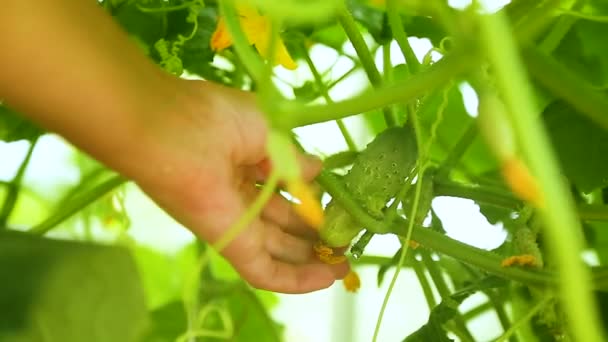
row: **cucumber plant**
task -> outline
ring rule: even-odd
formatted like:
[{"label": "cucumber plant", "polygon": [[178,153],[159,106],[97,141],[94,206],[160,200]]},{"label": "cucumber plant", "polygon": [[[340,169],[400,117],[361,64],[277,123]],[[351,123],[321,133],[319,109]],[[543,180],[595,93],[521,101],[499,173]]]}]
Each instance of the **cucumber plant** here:
[{"label": "cucumber plant", "polygon": [[[349,149],[328,157],[317,182],[331,196],[319,234],[322,242],[330,248],[344,248],[363,230],[350,266],[377,265],[379,284],[389,268],[409,269],[417,276],[430,312],[427,324],[412,328],[394,327],[406,341],[492,340],[547,341],[554,340],[603,341],[608,323],[608,175],[608,51],[606,45],[608,6],[601,0],[512,1],[500,8],[484,8],[477,0],[463,8],[453,7],[451,1],[350,0],[301,1],[289,0],[99,0],[100,4],[133,38],[147,56],[166,71],[185,77],[196,77],[255,92],[274,134],[290,138],[293,128],[335,121]],[[121,331],[98,333],[98,340],[108,336],[131,341],[259,340],[280,342],[283,330],[268,313],[276,298],[250,289],[204,241],[189,246],[175,256],[143,248],[125,234],[129,221],[123,203],[124,179],[78,152],[76,165],[84,177],[71,189],[60,189],[62,179],[51,179],[66,196],[37,196],[44,191],[28,179],[34,147],[44,143],[44,132],[5,105],[0,103],[0,139],[8,144],[26,140],[30,147],[13,175],[0,181],[0,231],[0,262],[0,341],[40,335],[43,327],[63,342],[82,340],[91,327],[104,330],[102,325],[78,320],[78,334],[70,334],[61,316],[62,298],[69,298],[77,271],[107,254],[118,260],[118,268],[98,267],[103,273],[82,277],[81,303],[67,311],[74,317],[101,317],[113,326],[129,326]],[[431,204],[439,195],[473,200],[490,223],[502,223],[508,236],[496,250],[484,250],[449,237]],[[391,234],[420,245],[408,253],[406,244],[392,259],[369,254],[364,247],[374,234]],[[356,133],[341,119],[353,117],[375,136],[362,151]],[[492,331],[482,331],[470,323],[490,311],[499,323]],[[477,118],[462,98],[468,84],[480,101]],[[93,305],[103,291],[116,300],[127,289],[130,302],[109,301],[103,310]],[[460,304],[475,292],[484,293],[484,303],[465,311]],[[338,101],[332,96],[352,84],[361,85],[362,91]],[[189,300],[179,299],[188,279],[198,279]],[[116,289],[90,280],[96,278],[130,282]],[[57,242],[42,236],[48,233],[87,242]],[[118,321],[107,312],[136,312]],[[333,168],[351,167],[342,178],[330,172]],[[100,225],[120,228],[97,234]],[[201,272],[198,261],[201,254],[208,264]],[[365,331],[373,332],[373,324],[359,322]],[[336,326],[335,331],[351,331],[351,326]],[[30,258],[44,252],[41,264]],[[243,15],[243,3],[254,9]],[[363,278],[362,287],[375,283]],[[29,270],[17,277],[25,264]],[[327,60],[337,56],[329,68]]]}]

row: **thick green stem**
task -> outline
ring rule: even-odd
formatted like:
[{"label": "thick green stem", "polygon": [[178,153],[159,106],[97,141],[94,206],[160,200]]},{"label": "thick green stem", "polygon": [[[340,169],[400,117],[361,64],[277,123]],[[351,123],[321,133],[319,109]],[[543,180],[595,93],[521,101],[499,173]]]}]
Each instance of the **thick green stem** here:
[{"label": "thick green stem", "polygon": [[1,230],[7,227],[7,222],[16,205],[17,201],[21,188],[21,184],[26,170],[29,164],[34,150],[38,140],[38,137],[31,142],[28,150],[25,157],[20,166],[15,176],[8,185],[7,190],[8,190],[2,207],[0,210],[0,230]]},{"label": "thick green stem", "polygon": [[[342,8],[338,17],[339,21],[356,52],[360,60],[364,70],[371,84],[376,88],[380,88],[382,85],[382,78],[375,64],[374,59],[367,46],[359,30],[353,17],[347,8]],[[389,109],[388,108],[383,108],[384,116],[388,127],[396,125]]]},{"label": "thick green stem", "polygon": [[[555,272],[514,267],[501,267],[502,259],[499,255],[468,245],[426,228],[415,226],[411,236],[413,240],[428,248],[449,256],[494,275],[504,278],[524,283],[531,286],[543,287],[547,286],[554,287],[560,282]],[[405,233],[403,227],[407,227],[408,221],[399,217],[390,225],[372,217],[356,202],[341,183],[332,175],[324,171],[316,178],[319,183],[361,226],[378,233],[386,233],[391,232],[404,237]],[[594,277],[593,288],[600,290],[608,290],[608,271],[599,268]]]},{"label": "thick green stem", "polygon": [[434,188],[434,196],[447,196],[471,199],[477,202],[496,206],[506,208],[516,209],[522,205],[521,201],[510,193],[502,189],[486,186],[469,185],[443,179],[435,179]]},{"label": "thick green stem", "polygon": [[277,119],[276,123],[279,127],[292,128],[330,121],[362,113],[396,103],[405,103],[444,85],[451,80],[478,64],[478,59],[468,51],[455,51],[430,67],[423,72],[417,74],[407,79],[355,97],[351,99],[332,104],[307,106],[295,101],[284,102],[277,107],[283,115]]},{"label": "thick green stem", "polygon": [[[513,130],[518,140],[520,147],[539,186],[543,202],[538,211],[540,217],[544,222],[546,239],[550,255],[560,273],[560,297],[571,327],[574,339],[581,341],[603,341],[603,331],[600,327],[599,315],[591,290],[591,274],[580,258],[583,245],[582,231],[576,216],[575,206],[566,186],[563,184],[556,159],[546,132],[540,121],[532,96],[531,87],[517,52],[517,47],[505,18],[500,14],[480,17],[480,28],[482,44],[485,48],[496,79],[496,84],[508,109]],[[589,102],[590,94],[579,94],[585,101]],[[548,61],[544,58],[540,64],[548,65]],[[541,56],[531,52],[533,58]]]},{"label": "thick green stem", "polygon": [[41,235],[45,234],[57,226],[62,222],[86,207],[125,182],[126,180],[120,176],[115,176],[93,188],[86,193],[74,196],[74,200],[67,203],[59,208],[59,210],[42,222],[30,229],[30,233]]},{"label": "thick green stem", "polygon": [[394,38],[397,42],[404,57],[409,71],[411,75],[416,74],[420,68],[420,64],[408,40],[408,37],[403,27],[403,23],[399,12],[396,5],[396,0],[386,0],[388,21]]}]

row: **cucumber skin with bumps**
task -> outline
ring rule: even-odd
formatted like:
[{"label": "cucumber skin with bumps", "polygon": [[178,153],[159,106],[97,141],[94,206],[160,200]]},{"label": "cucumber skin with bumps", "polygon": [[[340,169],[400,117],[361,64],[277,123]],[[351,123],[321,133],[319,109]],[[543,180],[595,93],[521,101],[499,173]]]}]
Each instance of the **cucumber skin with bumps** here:
[{"label": "cucumber skin with bumps", "polygon": [[[393,127],[382,132],[357,156],[349,173],[343,178],[346,188],[365,210],[373,216],[381,218],[386,203],[398,193],[404,184],[406,178],[417,161],[417,146],[413,131],[408,127]],[[320,236],[323,243],[330,247],[342,247],[348,245],[355,236],[363,229],[339,204],[332,200],[328,205],[325,211],[325,218],[324,223],[320,230]]]}]

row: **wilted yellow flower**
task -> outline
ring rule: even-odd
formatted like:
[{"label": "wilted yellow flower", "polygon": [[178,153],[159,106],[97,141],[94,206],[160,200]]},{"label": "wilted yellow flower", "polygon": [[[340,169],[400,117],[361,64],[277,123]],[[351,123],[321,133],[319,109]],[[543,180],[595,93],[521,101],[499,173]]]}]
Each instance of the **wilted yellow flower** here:
[{"label": "wilted yellow flower", "polygon": [[[237,12],[240,20],[240,24],[250,44],[254,45],[261,56],[268,60],[269,54],[271,27],[271,23],[269,19],[259,13],[257,9],[246,5],[237,5]],[[220,17],[215,30],[211,38],[211,48],[215,51],[220,51],[229,47],[233,44],[233,40],[226,26],[225,19]],[[282,40],[278,38],[273,58],[274,62],[281,65],[286,68],[292,70],[298,67],[289,54]]]},{"label": "wilted yellow flower", "polygon": [[308,184],[301,179],[298,178],[287,182],[287,191],[299,200],[301,204],[294,204],[294,208],[297,214],[305,220],[311,226],[318,230],[322,225],[324,217],[324,213],[320,203],[315,197],[314,192]]},{"label": "wilted yellow flower", "polygon": [[504,259],[501,263],[501,267],[510,267],[516,265],[521,266],[525,266],[536,267],[540,266],[538,260],[535,256],[528,254],[524,254],[522,255],[517,255],[508,257]]},{"label": "wilted yellow flower", "polygon": [[353,292],[353,293],[357,292],[361,285],[360,279],[357,273],[351,270],[346,276],[343,280],[343,284],[345,288],[348,292]]},{"label": "wilted yellow flower", "polygon": [[342,263],[346,261],[346,257],[343,255],[334,255],[334,250],[330,247],[325,245],[320,241],[313,246],[315,253],[319,259],[321,261],[326,264],[337,264]]},{"label": "wilted yellow flower", "polygon": [[501,167],[503,176],[506,182],[515,194],[522,199],[529,202],[538,208],[544,207],[544,198],[535,178],[531,174],[529,170],[521,160],[515,157],[512,157],[503,162]]}]

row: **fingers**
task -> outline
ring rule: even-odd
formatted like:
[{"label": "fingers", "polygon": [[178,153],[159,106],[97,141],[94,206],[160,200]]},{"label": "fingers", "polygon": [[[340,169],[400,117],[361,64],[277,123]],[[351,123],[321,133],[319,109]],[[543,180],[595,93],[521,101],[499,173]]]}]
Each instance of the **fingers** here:
[{"label": "fingers", "polygon": [[282,231],[277,227],[271,224],[267,224],[267,232],[264,240],[266,248],[270,254],[276,259],[295,264],[302,264],[309,263],[314,260],[313,243],[311,240],[305,240],[286,233]]},{"label": "fingers", "polygon": [[294,265],[268,257],[255,259],[245,270],[241,270],[241,272],[253,287],[277,292],[295,294],[310,292],[326,288],[332,285],[337,278],[336,272],[331,266],[318,263],[299,265]]},{"label": "fingers", "polygon": [[322,161],[318,158],[312,155],[306,154],[298,154],[298,160],[302,174],[303,179],[309,182],[313,180],[318,175],[322,168]]},{"label": "fingers", "polygon": [[[296,152],[297,161],[299,165],[300,171],[303,179],[308,182],[312,181],[318,175],[322,168],[322,161],[315,156],[298,152]],[[257,162],[251,172],[255,180],[262,182],[269,176],[273,166],[269,158],[265,158],[262,160]]]},{"label": "fingers", "polygon": [[280,227],[284,231],[290,234],[313,240],[313,239],[317,238],[317,232],[310,226],[303,221],[295,212],[292,207],[292,205],[288,200],[277,194],[272,197],[265,208],[262,213],[262,218]]}]

